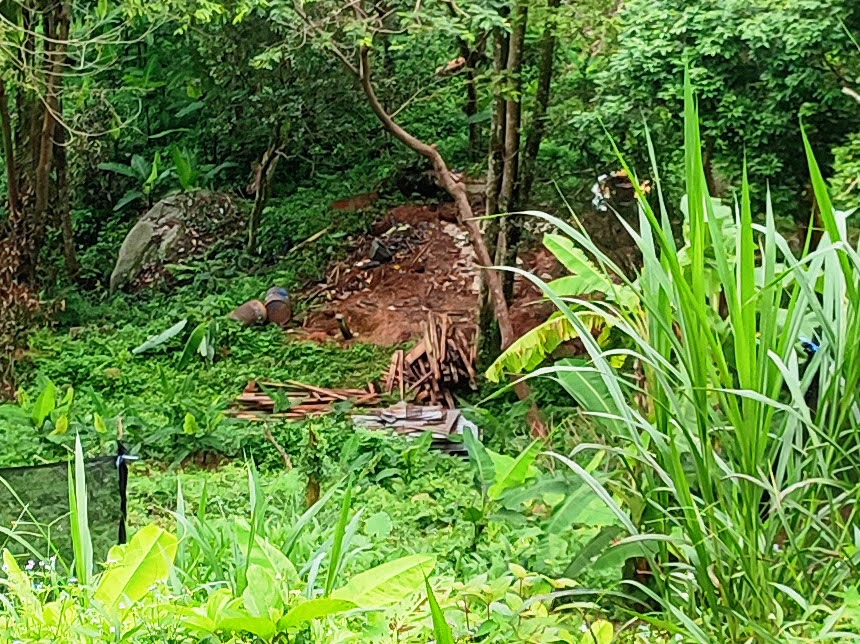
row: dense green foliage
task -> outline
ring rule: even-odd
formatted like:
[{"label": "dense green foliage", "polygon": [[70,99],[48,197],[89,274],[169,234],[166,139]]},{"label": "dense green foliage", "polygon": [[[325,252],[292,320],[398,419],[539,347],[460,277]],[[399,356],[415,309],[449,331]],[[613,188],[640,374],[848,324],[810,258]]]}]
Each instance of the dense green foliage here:
[{"label": "dense green foliage", "polygon": [[[415,642],[804,642],[860,639],[858,484],[860,477],[860,258],[852,214],[860,204],[860,5],[852,0],[520,0],[344,2],[337,0],[8,0],[0,12],[0,398],[0,468],[60,463],[6,495],[27,469],[0,481],[0,642]],[[379,381],[395,347],[298,341],[277,326],[246,328],[225,316],[276,284],[293,292],[298,315],[312,304],[301,297],[397,206],[418,199],[443,200],[446,177],[482,186],[476,208],[550,211],[483,221],[491,259],[540,288],[558,311],[509,345],[458,403],[483,434],[464,436],[467,459],[431,450],[430,437],[408,440],[355,428],[346,405],[301,422],[235,420],[227,409],[250,379],[297,380],[331,388]],[[152,283],[113,285],[110,272],[130,228],[165,197],[196,195],[202,188],[235,204],[216,235],[196,231],[187,256],[164,262]],[[130,464],[128,543],[108,550],[95,507],[115,492],[85,459],[115,456],[118,439],[143,460]],[[636,194],[618,219],[592,202],[594,181],[623,166]],[[555,279],[519,268],[517,243],[543,245],[565,274]],[[549,436],[530,437],[533,401],[549,422]],[[508,382],[525,375],[532,395],[518,401]],[[365,196],[358,208],[335,206]],[[68,481],[54,486],[69,460]]]}]

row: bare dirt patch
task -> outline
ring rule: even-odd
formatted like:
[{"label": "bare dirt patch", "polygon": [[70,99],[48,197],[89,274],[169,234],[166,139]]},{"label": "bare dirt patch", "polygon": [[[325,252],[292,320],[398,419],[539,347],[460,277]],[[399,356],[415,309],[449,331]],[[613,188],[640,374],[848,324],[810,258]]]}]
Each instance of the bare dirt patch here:
[{"label": "bare dirt patch", "polygon": [[[339,316],[358,341],[387,346],[405,342],[421,333],[421,323],[427,319],[428,312],[447,313],[452,319],[468,325],[475,323],[479,276],[474,253],[465,228],[456,224],[456,211],[452,204],[398,206],[373,227],[373,235],[359,240],[349,259],[332,267],[325,282],[308,288],[302,295],[310,304],[301,329],[294,332],[301,337],[318,341],[343,341]],[[543,321],[552,310],[552,304],[543,301],[537,287],[518,277],[515,284],[516,299],[512,312],[516,333],[523,333]],[[543,248],[523,252],[522,266],[546,278],[557,276],[560,270],[553,257]]]}]

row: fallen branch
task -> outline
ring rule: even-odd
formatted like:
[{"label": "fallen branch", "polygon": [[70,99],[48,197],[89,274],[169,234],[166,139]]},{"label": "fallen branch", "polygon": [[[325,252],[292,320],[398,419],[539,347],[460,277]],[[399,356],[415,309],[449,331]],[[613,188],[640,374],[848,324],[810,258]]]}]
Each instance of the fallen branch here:
[{"label": "fallen branch", "polygon": [[292,470],[293,466],[290,457],[281,445],[277,441],[273,435],[267,423],[264,427],[264,437],[272,444],[283,460],[287,470]]}]

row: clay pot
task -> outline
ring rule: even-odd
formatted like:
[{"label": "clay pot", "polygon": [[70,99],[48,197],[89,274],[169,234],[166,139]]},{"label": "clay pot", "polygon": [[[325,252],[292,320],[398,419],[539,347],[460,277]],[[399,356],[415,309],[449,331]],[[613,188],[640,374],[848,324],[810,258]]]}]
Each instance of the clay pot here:
[{"label": "clay pot", "polygon": [[250,300],[237,308],[229,314],[229,318],[240,322],[248,326],[264,323],[267,319],[267,308],[260,300]]},{"label": "clay pot", "polygon": [[283,327],[292,320],[292,307],[289,293],[286,288],[274,287],[269,289],[266,295],[265,304],[268,320],[273,323]]}]

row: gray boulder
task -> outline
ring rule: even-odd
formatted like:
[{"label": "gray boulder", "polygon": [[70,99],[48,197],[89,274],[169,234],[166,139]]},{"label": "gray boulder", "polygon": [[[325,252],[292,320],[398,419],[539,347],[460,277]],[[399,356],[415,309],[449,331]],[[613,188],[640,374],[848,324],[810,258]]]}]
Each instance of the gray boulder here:
[{"label": "gray boulder", "polygon": [[111,291],[134,285],[139,286],[154,282],[165,272],[164,265],[191,259],[202,250],[216,243],[227,243],[237,230],[241,232],[241,217],[228,195],[200,190],[168,196],[157,203],[136,222],[121,245],[110,280]]}]

